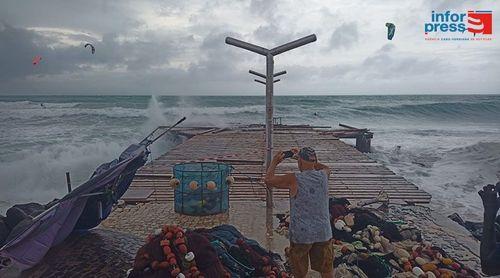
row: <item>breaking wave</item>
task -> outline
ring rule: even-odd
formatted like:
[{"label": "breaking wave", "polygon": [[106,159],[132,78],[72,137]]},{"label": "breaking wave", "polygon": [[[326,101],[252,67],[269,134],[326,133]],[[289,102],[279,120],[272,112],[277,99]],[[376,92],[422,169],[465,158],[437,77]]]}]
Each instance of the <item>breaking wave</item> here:
[{"label": "breaking wave", "polygon": [[[0,190],[1,194],[0,207],[0,214],[4,214],[6,209],[16,203],[35,202],[47,202],[55,198],[59,198],[67,193],[65,172],[70,172],[73,186],[77,186],[87,180],[98,165],[115,159],[129,144],[136,143],[148,133],[158,126],[167,124],[166,118],[161,116],[161,105],[154,98],[145,110],[141,112],[147,120],[140,126],[135,127],[129,126],[126,130],[120,129],[116,131],[117,127],[109,126],[109,130],[99,130],[95,132],[92,127],[86,128],[77,124],[76,126],[66,125],[53,135],[54,127],[47,127],[47,132],[40,128],[30,130],[32,138],[15,151],[5,152],[0,152]],[[168,140],[159,141],[151,150],[155,157],[172,147],[172,142]],[[16,107],[20,109],[33,106],[30,102],[16,103]],[[107,113],[114,113],[125,108],[113,108]],[[8,134],[9,141],[14,141],[16,134]],[[16,142],[9,142],[14,148]],[[122,124],[130,124],[130,121],[126,121]],[[57,136],[65,136],[61,139]],[[129,119],[134,115],[129,115]],[[0,139],[5,139],[0,135]]]},{"label": "breaking wave", "polygon": [[[188,117],[182,125],[228,127],[239,124],[264,123],[265,115],[265,100],[263,96],[237,97],[119,96],[1,96],[0,103],[0,210],[16,202],[45,201],[62,196],[66,190],[64,172],[70,171],[75,185],[87,178],[97,165],[112,159],[129,144],[137,142],[159,125],[168,125],[182,117]],[[481,202],[476,192],[481,186],[499,180],[500,158],[500,96],[289,96],[277,96],[275,100],[275,116],[283,117],[284,124],[306,124],[336,126],[339,122],[358,127],[369,127],[375,134],[372,142],[374,150],[373,157],[434,196],[432,205],[446,212],[458,212],[469,218],[479,218],[482,212]],[[168,140],[161,140],[152,147],[152,156],[156,157],[170,148],[173,143]]]},{"label": "breaking wave", "polygon": [[415,147],[395,146],[386,148],[378,146],[372,156],[385,164],[390,168],[410,181],[418,185],[433,196],[432,205],[446,214],[457,212],[469,219],[481,220],[482,204],[477,192],[486,184],[499,182],[500,178],[500,137],[497,141],[482,141],[459,147],[445,147],[441,146],[431,147]]},{"label": "breaking wave", "polygon": [[462,119],[483,119],[498,120],[500,108],[500,102],[477,102],[473,103],[459,102],[450,102],[444,103],[439,103],[407,104],[397,105],[375,106],[366,105],[368,106],[353,107],[352,110],[368,115],[385,116],[389,115],[392,117],[404,116],[406,118],[446,118],[456,120],[457,118]]}]

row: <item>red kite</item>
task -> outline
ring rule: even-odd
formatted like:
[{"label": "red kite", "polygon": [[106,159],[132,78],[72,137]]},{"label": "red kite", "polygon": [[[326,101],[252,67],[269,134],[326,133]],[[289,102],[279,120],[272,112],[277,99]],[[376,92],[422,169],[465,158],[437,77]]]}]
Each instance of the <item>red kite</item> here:
[{"label": "red kite", "polygon": [[34,57],[32,61],[32,64],[35,65],[39,64],[42,59],[42,57],[38,55]]}]

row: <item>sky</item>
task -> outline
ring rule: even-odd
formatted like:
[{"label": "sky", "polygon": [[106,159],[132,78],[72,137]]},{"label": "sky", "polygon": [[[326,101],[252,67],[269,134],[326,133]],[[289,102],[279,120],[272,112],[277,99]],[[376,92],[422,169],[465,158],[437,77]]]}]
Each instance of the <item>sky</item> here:
[{"label": "sky", "polygon": [[[304,0],[204,0],[194,1],[164,0],[120,1],[92,0],[81,1],[69,0],[0,0],[0,95],[25,94],[80,94],[235,95],[264,95],[264,85],[254,82],[249,69],[265,73],[265,57],[224,43],[225,37],[229,36],[269,48],[315,33],[318,41],[275,56],[275,71],[288,71],[275,86],[275,94],[479,94],[500,93],[500,42],[496,35],[500,17],[496,14],[500,5],[500,1],[430,0],[403,1],[399,0],[308,1]],[[468,10],[493,10],[493,34],[490,41],[425,41],[424,24],[430,21],[431,11],[443,12],[448,11],[464,13]],[[387,40],[386,21],[397,25],[394,40]],[[33,66],[31,62],[35,55],[39,55],[43,58],[39,65]],[[95,46],[97,52],[93,55],[84,46],[88,42]]]}]

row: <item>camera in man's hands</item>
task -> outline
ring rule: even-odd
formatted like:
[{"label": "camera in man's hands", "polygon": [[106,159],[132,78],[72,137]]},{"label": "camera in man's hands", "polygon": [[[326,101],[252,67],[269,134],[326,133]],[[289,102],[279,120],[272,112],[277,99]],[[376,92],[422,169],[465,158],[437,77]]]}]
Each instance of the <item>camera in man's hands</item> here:
[{"label": "camera in man's hands", "polygon": [[293,153],[291,150],[283,152],[284,154],[284,159],[291,158],[294,156],[294,151]]}]

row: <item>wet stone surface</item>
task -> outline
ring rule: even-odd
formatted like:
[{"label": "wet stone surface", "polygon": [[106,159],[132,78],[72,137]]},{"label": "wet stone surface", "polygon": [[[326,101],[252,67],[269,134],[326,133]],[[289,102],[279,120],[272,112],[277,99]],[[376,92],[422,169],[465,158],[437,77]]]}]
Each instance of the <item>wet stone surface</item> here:
[{"label": "wet stone surface", "polygon": [[[273,227],[277,227],[278,221],[274,214],[288,211],[288,201],[275,202],[275,207],[272,211],[265,208],[265,202],[233,202],[228,213],[211,216],[196,217],[182,215],[175,213],[171,204],[159,203],[152,203],[133,205],[129,205],[123,208],[117,208],[101,226],[110,229],[115,229],[133,234],[144,238],[155,229],[165,224],[177,224],[186,228],[211,227],[223,224],[231,224],[240,230],[245,236],[256,240],[266,248],[283,255],[284,248],[290,244],[287,239],[273,231]],[[387,216],[388,220],[397,221],[403,221],[420,229],[424,239],[439,247],[443,248],[450,256],[462,262],[471,268],[480,272],[479,249],[479,242],[471,236],[469,232],[451,220],[435,212],[430,208],[422,206],[411,206],[391,205]],[[310,273],[309,277],[320,277],[315,273]]]},{"label": "wet stone surface", "polygon": [[[211,227],[223,224],[231,224],[240,230],[245,236],[256,240],[264,247],[283,255],[284,248],[289,244],[287,239],[272,230],[279,223],[274,214],[285,212],[288,208],[288,202],[275,202],[276,207],[272,210],[267,210],[264,202],[233,202],[228,213],[201,217],[180,215],[174,212],[172,205],[163,203],[152,203],[133,205],[128,205],[122,208],[116,208],[107,220],[101,223],[99,228],[86,233],[82,236],[73,235],[62,244],[51,250],[42,262],[34,268],[26,272],[22,273],[21,277],[125,277],[126,270],[131,267],[135,253],[143,243],[146,236],[165,224],[176,224],[186,228]],[[387,216],[389,220],[397,220],[412,224],[421,229],[424,240],[430,241],[433,245],[443,248],[451,257],[455,258],[476,270],[480,271],[479,252],[479,243],[463,228],[454,222],[426,207],[420,206],[407,206],[391,205]],[[320,277],[315,273],[310,273],[309,277]]]},{"label": "wet stone surface", "polygon": [[131,268],[135,254],[138,249],[144,243],[143,240],[136,236],[116,231],[100,229],[96,229],[82,234],[72,234],[66,241],[49,251],[42,262],[34,268],[22,273],[19,277],[42,277],[46,278],[57,277],[125,277],[127,269]]},{"label": "wet stone surface", "polygon": [[105,221],[101,223],[102,227],[130,233],[140,237],[145,238],[156,229],[161,227],[166,224],[176,224],[186,228],[209,228],[223,224],[229,224],[233,225],[248,238],[255,239],[264,247],[280,254],[284,254],[284,248],[289,245],[288,240],[282,236],[273,232],[274,227],[278,226],[278,219],[273,215],[288,210],[288,202],[276,202],[274,210],[267,210],[265,206],[265,202],[233,202],[230,207],[227,213],[209,216],[191,216],[175,213],[172,204],[158,203],[151,203],[132,205],[128,205],[123,208],[117,208]]},{"label": "wet stone surface", "polygon": [[423,239],[430,242],[435,246],[439,247],[445,250],[451,257],[456,259],[473,269],[480,272],[479,246],[480,242],[475,239],[466,229],[449,219],[427,207],[421,206],[391,206],[388,215],[388,220],[396,221],[400,220],[418,227],[422,232]]}]

